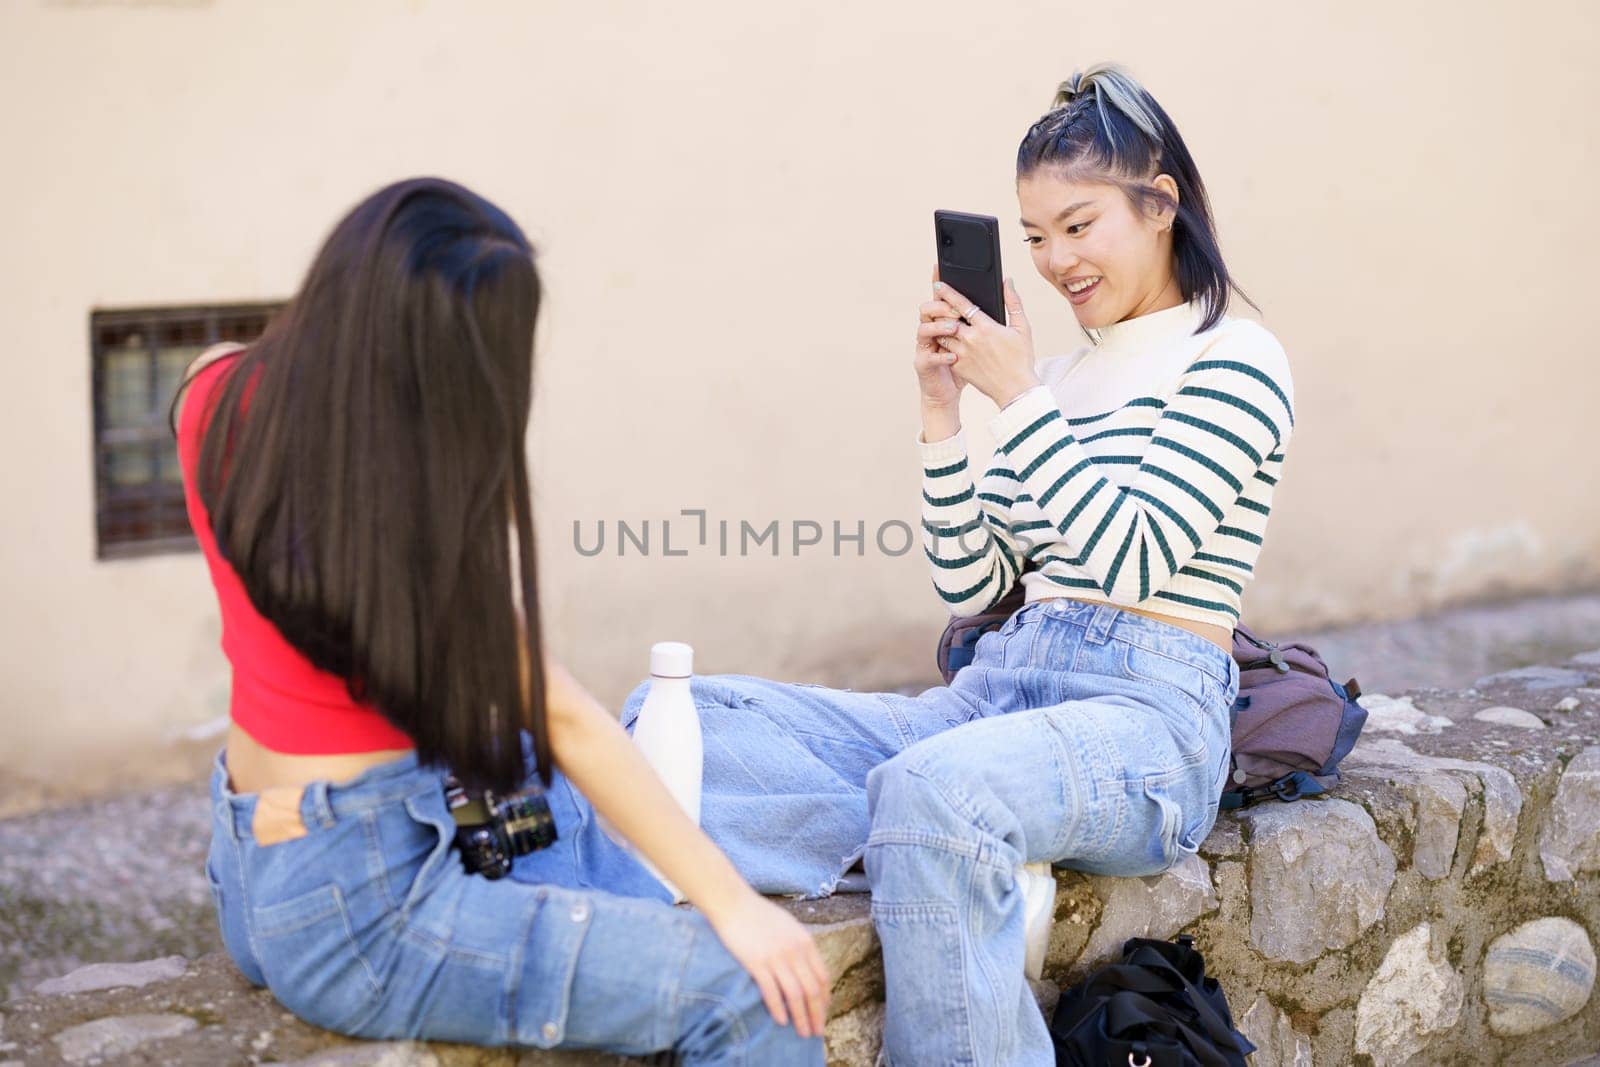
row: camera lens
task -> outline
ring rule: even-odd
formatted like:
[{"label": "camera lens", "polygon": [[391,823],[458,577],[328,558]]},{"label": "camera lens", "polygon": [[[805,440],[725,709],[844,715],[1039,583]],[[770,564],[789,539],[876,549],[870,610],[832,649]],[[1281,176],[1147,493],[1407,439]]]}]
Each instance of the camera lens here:
[{"label": "camera lens", "polygon": [[553,817],[546,800],[541,794],[513,798],[504,803],[497,812],[501,817],[512,854],[520,856],[552,844],[557,838]]},{"label": "camera lens", "polygon": [[944,247],[950,247],[954,244],[952,236],[948,233],[942,233],[940,239],[940,244]]}]

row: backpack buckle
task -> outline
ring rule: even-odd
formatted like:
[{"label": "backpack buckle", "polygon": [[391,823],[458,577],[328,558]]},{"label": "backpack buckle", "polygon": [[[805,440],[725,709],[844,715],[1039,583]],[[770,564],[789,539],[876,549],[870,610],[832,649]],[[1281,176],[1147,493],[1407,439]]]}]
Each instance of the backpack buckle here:
[{"label": "backpack buckle", "polygon": [[1283,801],[1289,802],[1326,793],[1325,785],[1311,774],[1305,771],[1296,771],[1269,784],[1266,789]]},{"label": "backpack buckle", "polygon": [[1247,787],[1224,792],[1219,802],[1219,809],[1232,810],[1247,808],[1261,800],[1266,792],[1265,788],[1251,788]]}]

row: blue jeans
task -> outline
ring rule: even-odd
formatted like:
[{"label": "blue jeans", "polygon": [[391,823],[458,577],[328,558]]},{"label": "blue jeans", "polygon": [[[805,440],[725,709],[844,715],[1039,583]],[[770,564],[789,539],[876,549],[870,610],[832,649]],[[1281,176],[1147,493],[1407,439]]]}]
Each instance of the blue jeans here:
[{"label": "blue jeans", "polygon": [[[1240,680],[1230,654],[1184,629],[1107,606],[1057,599],[1028,604],[977,644],[974,659],[952,682],[914,696],[850,691],[730,674],[692,680],[706,738],[701,824],[758,890],[812,897],[829,894],[859,858],[872,892],[871,914],[883,947],[887,987],[886,1050],[894,1064],[1052,1064],[1054,1058],[1044,1021],[1023,979],[1024,921],[1016,870],[1024,862],[1047,861],[1093,873],[1123,876],[1156,874],[1197,849],[1213,825],[1229,763],[1230,711]],[[639,686],[624,704],[624,725],[634,721],[648,686]]]},{"label": "blue jeans", "polygon": [[690,1064],[823,1064],[823,1044],[773,1022],[754,983],[697,912],[668,906],[664,887],[596,827],[592,811],[566,780],[557,775],[548,794],[561,837],[555,846],[518,859],[509,878],[493,881],[463,871],[438,772],[418,767],[414,754],[373,768],[345,784],[312,783],[298,799],[303,836],[262,846],[253,831],[260,794],[234,794],[220,753],[211,778],[214,829],[206,869],[227,950],[249,980],[267,987],[296,1016],[331,1030],[363,1037],[437,1039],[481,1044],[604,1049],[635,1055],[671,1048]]}]

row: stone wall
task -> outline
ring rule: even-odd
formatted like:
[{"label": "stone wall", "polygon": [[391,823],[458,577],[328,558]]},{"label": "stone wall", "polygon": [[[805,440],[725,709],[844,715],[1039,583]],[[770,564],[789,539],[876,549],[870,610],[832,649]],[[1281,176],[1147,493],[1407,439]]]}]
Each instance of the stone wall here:
[{"label": "stone wall", "polygon": [[[1120,880],[1060,871],[1055,923],[1040,1001],[1116,952],[1125,937],[1193,933],[1265,1067],[1405,1063],[1561,1064],[1600,1051],[1600,999],[1593,996],[1600,917],[1600,656],[1597,650],[1559,667],[1527,668],[1485,678],[1468,690],[1422,690],[1396,697],[1368,694],[1369,728],[1347,762],[1347,779],[1330,799],[1268,804],[1223,816],[1199,852],[1160,877]],[[121,969],[84,969],[8,1002],[0,1029],[0,1057],[26,1062],[417,1064],[603,1064],[623,1062],[612,1057],[518,1053],[432,1044],[351,1043],[291,1020],[265,992],[250,989],[221,955],[190,961],[178,956]],[[818,936],[837,980],[828,1047],[833,1064],[872,1064],[883,1015],[881,962],[863,896],[792,904]]]}]

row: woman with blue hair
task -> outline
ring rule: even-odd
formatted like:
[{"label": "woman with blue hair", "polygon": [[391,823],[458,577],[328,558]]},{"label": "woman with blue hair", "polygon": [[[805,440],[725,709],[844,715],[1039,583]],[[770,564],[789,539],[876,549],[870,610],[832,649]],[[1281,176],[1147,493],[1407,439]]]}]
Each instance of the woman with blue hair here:
[{"label": "woman with blue hair", "polygon": [[[921,399],[922,539],[936,593],[953,616],[981,613],[1020,581],[1026,601],[997,631],[984,635],[953,682],[909,697],[717,674],[692,683],[706,736],[702,824],[757,888],[770,892],[823,896],[861,860],[888,980],[885,1049],[891,1064],[1053,1064],[1047,1028],[1024,980],[1024,909],[1019,867],[1041,861],[1107,875],[1154,875],[1194,852],[1213,825],[1230,755],[1230,709],[1240,684],[1230,636],[1258,556],[1293,425],[1291,374],[1281,346],[1260,324],[1226,315],[1232,281],[1221,256],[1206,192],[1193,159],[1168,114],[1125,70],[1097,65],[1061,85],[1052,107],[1022,137],[1015,170],[1021,229],[1037,272],[1068,305],[1091,341],[1067,354],[1038,362],[1022,300],[1008,281],[1004,324],[940,281],[920,310],[914,365]],[[995,402],[989,429],[997,448],[982,470],[966,445],[957,401],[968,386]],[[623,711],[630,723],[644,695],[638,689]]]}]

